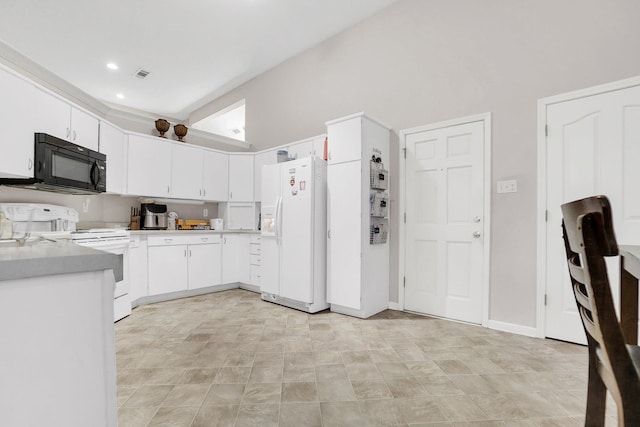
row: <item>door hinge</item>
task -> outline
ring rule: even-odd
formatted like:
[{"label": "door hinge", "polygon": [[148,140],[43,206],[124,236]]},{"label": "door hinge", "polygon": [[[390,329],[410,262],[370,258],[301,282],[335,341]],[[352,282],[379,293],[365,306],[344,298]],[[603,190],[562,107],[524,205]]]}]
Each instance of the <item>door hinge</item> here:
[{"label": "door hinge", "polygon": [[406,211],[404,214],[404,223],[406,223]]},{"label": "door hinge", "polygon": [[545,294],[544,297],[544,305],[547,306],[547,294]]},{"label": "door hinge", "polygon": [[406,277],[403,277],[403,288],[407,287],[406,286]]},{"label": "door hinge", "polygon": [[548,212],[549,214],[548,210],[545,210],[545,222],[548,222]]},{"label": "door hinge", "polygon": [[548,137],[549,135],[549,127],[546,123],[545,125],[545,136]]}]

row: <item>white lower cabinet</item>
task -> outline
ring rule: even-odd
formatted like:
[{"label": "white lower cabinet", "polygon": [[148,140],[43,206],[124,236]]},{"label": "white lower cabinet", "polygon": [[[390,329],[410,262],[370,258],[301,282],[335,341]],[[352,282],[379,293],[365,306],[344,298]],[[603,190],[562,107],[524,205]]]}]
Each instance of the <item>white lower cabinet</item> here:
[{"label": "white lower cabinet", "polygon": [[222,258],[222,246],[218,235],[214,237],[219,241],[215,244],[200,244],[188,246],[188,276],[188,289],[197,289],[210,286],[218,285],[222,283],[222,270],[220,266]]},{"label": "white lower cabinet", "polygon": [[221,270],[221,235],[208,235],[149,236],[148,244],[148,287],[150,296],[206,287],[220,284]]},{"label": "white lower cabinet", "polygon": [[129,248],[129,270],[130,294],[133,307],[138,305],[136,301],[141,298],[148,296],[148,271],[147,266],[148,262],[147,255],[147,240],[146,236],[131,236]]},{"label": "white lower cabinet", "polygon": [[250,235],[238,234],[224,234],[222,239],[223,243],[222,257],[223,269],[222,280],[223,284],[234,283],[238,282],[243,283],[249,283],[250,280],[249,275],[249,249]]},{"label": "white lower cabinet", "polygon": [[249,284],[260,287],[261,267],[261,235],[251,235],[250,239],[249,254]]},{"label": "white lower cabinet", "polygon": [[187,253],[187,245],[165,246],[157,246],[152,243],[150,238],[148,252],[148,260],[149,272],[148,276],[149,284],[149,295],[155,295],[179,291],[187,289],[188,274]]}]

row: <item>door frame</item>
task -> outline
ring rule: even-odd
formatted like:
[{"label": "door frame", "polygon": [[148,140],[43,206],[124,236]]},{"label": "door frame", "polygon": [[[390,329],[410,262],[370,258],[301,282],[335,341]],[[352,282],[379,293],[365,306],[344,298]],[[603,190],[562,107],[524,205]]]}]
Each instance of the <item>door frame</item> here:
[{"label": "door frame", "polygon": [[609,92],[640,86],[640,76],[608,83],[539,99],[537,104],[537,176],[537,255],[536,270],[537,274],[536,311],[536,336],[543,339],[546,334],[546,307],[545,303],[547,266],[546,261],[546,252],[547,244],[546,237],[547,225],[546,216],[547,208],[546,204],[547,196],[547,167],[546,163],[547,149],[546,138],[547,108],[551,105],[602,94]]},{"label": "door frame", "polygon": [[483,173],[484,204],[483,209],[483,260],[482,295],[481,299],[482,307],[482,326],[486,327],[488,323],[489,305],[490,252],[490,237],[491,177],[491,113],[488,112],[405,129],[399,131],[399,193],[398,202],[400,219],[399,224],[398,279],[398,310],[404,310],[404,294],[406,247],[405,235],[406,231],[406,226],[403,219],[406,212],[406,165],[405,161],[406,145],[406,137],[411,134],[475,122],[483,122],[484,126]]}]

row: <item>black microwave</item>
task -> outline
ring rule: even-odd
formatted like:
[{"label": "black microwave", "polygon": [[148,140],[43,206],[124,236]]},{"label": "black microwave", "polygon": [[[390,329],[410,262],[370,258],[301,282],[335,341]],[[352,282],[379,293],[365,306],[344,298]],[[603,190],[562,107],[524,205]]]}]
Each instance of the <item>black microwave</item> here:
[{"label": "black microwave", "polygon": [[34,177],[22,179],[12,178],[0,178],[0,184],[40,190],[51,191],[70,194],[90,194],[106,192],[106,155],[44,133],[35,133],[34,156]]}]

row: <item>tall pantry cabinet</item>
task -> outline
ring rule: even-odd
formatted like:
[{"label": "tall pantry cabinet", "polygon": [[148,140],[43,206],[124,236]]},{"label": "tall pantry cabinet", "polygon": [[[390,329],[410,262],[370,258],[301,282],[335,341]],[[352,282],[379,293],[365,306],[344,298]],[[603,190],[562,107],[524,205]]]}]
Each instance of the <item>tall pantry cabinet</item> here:
[{"label": "tall pantry cabinet", "polygon": [[[390,163],[390,129],[361,113],[327,122],[328,146],[328,168],[327,173],[328,189],[327,292],[332,311],[363,318],[369,317],[388,308],[389,298],[389,245],[387,239],[388,208],[386,204],[388,199],[388,171],[383,168]],[[381,204],[384,198],[385,209],[374,211],[372,203]]]}]

